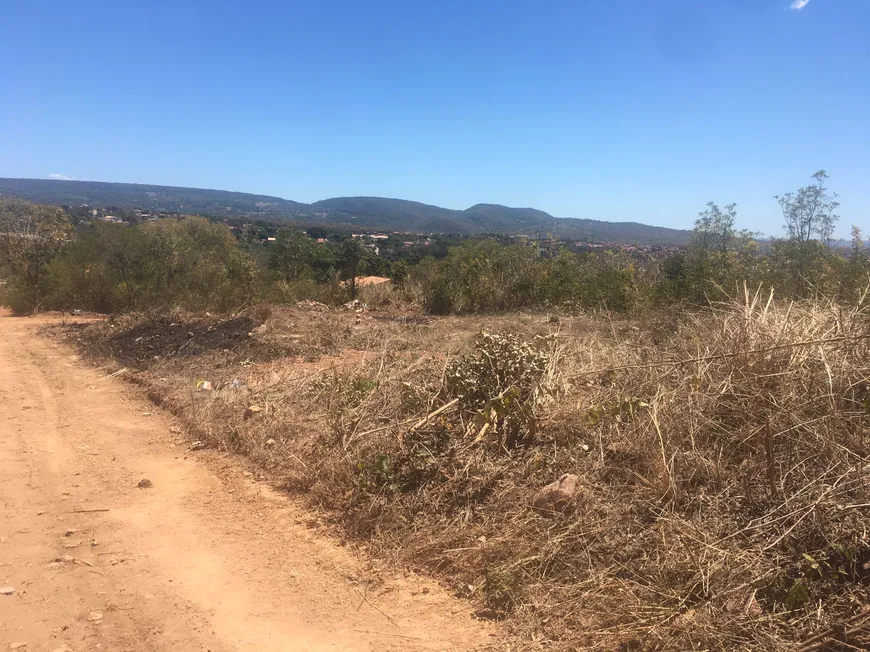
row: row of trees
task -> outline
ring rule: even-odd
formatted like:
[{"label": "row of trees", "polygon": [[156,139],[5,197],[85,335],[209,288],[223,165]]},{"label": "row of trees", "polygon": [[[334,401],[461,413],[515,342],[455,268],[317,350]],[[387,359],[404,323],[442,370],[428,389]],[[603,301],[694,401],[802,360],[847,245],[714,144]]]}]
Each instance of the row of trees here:
[{"label": "row of trees", "polygon": [[0,198],[0,278],[8,278],[7,302],[20,311],[79,308],[110,312],[163,309],[171,307],[230,309],[258,300],[345,300],[356,295],[355,280],[359,275],[392,275],[396,285],[434,313],[490,311],[542,306],[568,306],[625,311],[636,307],[680,303],[705,304],[734,293],[743,283],[770,285],[781,295],[798,298],[818,294],[855,300],[870,282],[870,261],[859,230],[855,228],[850,252],[831,247],[838,203],[826,187],[827,173],[819,171],[812,184],[776,198],[782,210],[786,238],[759,244],[754,233],[737,229],[737,206],[711,203],[698,215],[688,248],[664,258],[610,252],[579,254],[564,250],[552,257],[541,257],[536,246],[499,239],[468,240],[450,248],[443,258],[428,257],[413,265],[376,256],[349,235],[336,244],[318,244],[303,231],[290,227],[280,228],[263,259],[224,226],[199,218],[165,219],[130,227],[96,221],[75,229],[66,214],[59,208]]},{"label": "row of trees", "polygon": [[681,269],[672,265],[669,270],[672,279],[682,284],[680,297],[696,300],[734,288],[735,284],[743,281],[772,285],[785,296],[800,297],[818,293],[829,295],[852,295],[867,285],[865,249],[860,230],[853,226],[851,251],[846,254],[831,247],[831,241],[839,217],[836,213],[839,203],[835,194],[829,192],[826,184],[829,177],[823,169],[813,175],[813,183],[775,198],[783,212],[785,238],[772,240],[765,244],[765,252],[760,252],[756,233],[736,229],[737,209],[733,203],[722,209],[711,202],[696,220],[690,245]]},{"label": "row of trees", "polygon": [[201,218],[165,219],[129,226],[94,220],[75,229],[68,215],[58,207],[34,205],[20,200],[0,198],[0,278],[7,278],[6,301],[18,311],[82,308],[104,312],[121,312],[133,310],[163,310],[169,307],[231,309],[255,300],[289,300],[313,297],[327,299],[356,295],[355,280],[359,274],[383,274],[385,264],[349,235],[335,246],[318,245],[300,229],[285,227],[277,231],[277,239],[262,264],[226,227]]},{"label": "row of trees", "polygon": [[[0,200],[0,259],[5,267],[7,302],[20,313],[43,309],[66,309],[81,308],[105,312],[122,312],[132,310],[163,310],[171,307],[231,309],[258,292],[258,271],[252,260],[242,252],[227,229],[199,218],[150,222],[134,227],[97,222],[84,232],[74,232],[62,211],[53,207],[36,206],[13,200]],[[31,221],[39,225],[15,229],[14,224],[27,226]]]},{"label": "row of trees", "polygon": [[801,298],[815,295],[836,296],[845,301],[857,301],[870,284],[870,260],[859,229],[853,226],[851,250],[836,249],[831,246],[839,203],[827,187],[828,174],[822,169],[812,176],[814,183],[776,198],[783,214],[785,238],[759,243],[756,233],[737,229],[737,206],[709,203],[696,219],[689,246],[684,251],[659,259],[615,253],[577,255],[564,250],[553,258],[538,258],[535,250],[521,245],[499,246],[492,242],[470,243],[452,249],[444,261],[426,261],[411,272],[419,284],[426,308],[435,313],[468,312],[548,305],[627,310],[631,308],[682,303],[702,305],[734,295],[745,282],[752,287],[763,285],[775,288],[780,297]]}]

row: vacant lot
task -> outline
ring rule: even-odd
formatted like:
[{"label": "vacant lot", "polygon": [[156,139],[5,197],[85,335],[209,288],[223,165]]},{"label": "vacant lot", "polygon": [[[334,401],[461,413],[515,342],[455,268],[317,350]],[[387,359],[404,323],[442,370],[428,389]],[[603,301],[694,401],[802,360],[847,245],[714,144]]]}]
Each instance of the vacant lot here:
[{"label": "vacant lot", "polygon": [[[743,301],[692,314],[652,313],[641,319],[533,314],[492,317],[426,318],[412,311],[370,312],[359,306],[338,310],[310,303],[293,308],[261,306],[232,317],[181,315],[157,320],[129,317],[64,330],[92,357],[111,364],[184,420],[192,440],[248,456],[279,486],[302,495],[373,554],[444,578],[484,616],[503,619],[523,635],[529,648],[646,650],[723,649],[853,649],[862,645],[870,563],[866,519],[870,497],[865,477],[870,399],[867,313],[828,304],[781,304],[748,294]],[[834,638],[843,646],[824,648]]]}]

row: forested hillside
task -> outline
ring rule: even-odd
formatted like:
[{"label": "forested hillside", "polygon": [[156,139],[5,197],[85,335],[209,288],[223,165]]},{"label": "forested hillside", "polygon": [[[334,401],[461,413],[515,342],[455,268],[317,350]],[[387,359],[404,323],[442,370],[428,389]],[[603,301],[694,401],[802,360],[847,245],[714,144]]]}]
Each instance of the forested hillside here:
[{"label": "forested hillside", "polygon": [[465,210],[454,210],[407,200],[373,197],[339,197],[306,204],[271,196],[216,190],[123,183],[1,178],[0,196],[10,196],[41,204],[76,206],[86,204],[96,207],[112,207],[208,216],[217,218],[244,217],[282,221],[295,220],[344,223],[366,228],[423,233],[484,233],[523,234],[537,236],[549,234],[560,237],[587,241],[653,245],[682,245],[688,242],[689,232],[631,222],[607,222],[588,219],[558,218],[533,208],[514,208],[493,204],[477,204]]}]

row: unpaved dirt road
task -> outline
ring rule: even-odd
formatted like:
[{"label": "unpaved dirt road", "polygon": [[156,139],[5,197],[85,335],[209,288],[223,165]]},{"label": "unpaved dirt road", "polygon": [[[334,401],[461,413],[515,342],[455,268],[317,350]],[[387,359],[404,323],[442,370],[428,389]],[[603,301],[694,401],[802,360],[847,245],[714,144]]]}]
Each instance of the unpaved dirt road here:
[{"label": "unpaved dirt road", "polygon": [[[493,626],[472,619],[469,607],[422,578],[380,575],[331,538],[306,525],[311,515],[252,479],[238,459],[212,451],[191,453],[181,435],[172,433],[173,421],[123,383],[80,361],[70,349],[36,334],[43,319],[0,317],[0,587],[12,587],[15,593],[0,596],[0,651],[23,642],[22,651],[185,651],[357,651],[476,650],[498,645]],[[151,480],[151,488],[137,488],[141,479]]]}]

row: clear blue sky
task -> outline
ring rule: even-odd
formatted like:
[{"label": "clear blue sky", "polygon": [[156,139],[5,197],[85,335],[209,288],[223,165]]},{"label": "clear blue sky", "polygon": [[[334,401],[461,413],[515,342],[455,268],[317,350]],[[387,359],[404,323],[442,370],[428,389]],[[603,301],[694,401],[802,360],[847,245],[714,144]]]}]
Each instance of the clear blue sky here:
[{"label": "clear blue sky", "polygon": [[842,200],[840,235],[854,222],[870,230],[870,0],[811,0],[799,11],[786,0],[460,0],[174,1],[2,0],[0,18],[0,176],[45,178],[54,174],[82,179],[182,185],[265,193],[305,202],[339,195],[375,195],[407,198],[459,209],[480,202],[536,207],[557,215],[688,227],[706,201],[738,202],[741,225],[779,235],[781,220],[772,196],[804,184],[815,170],[826,167]]}]

